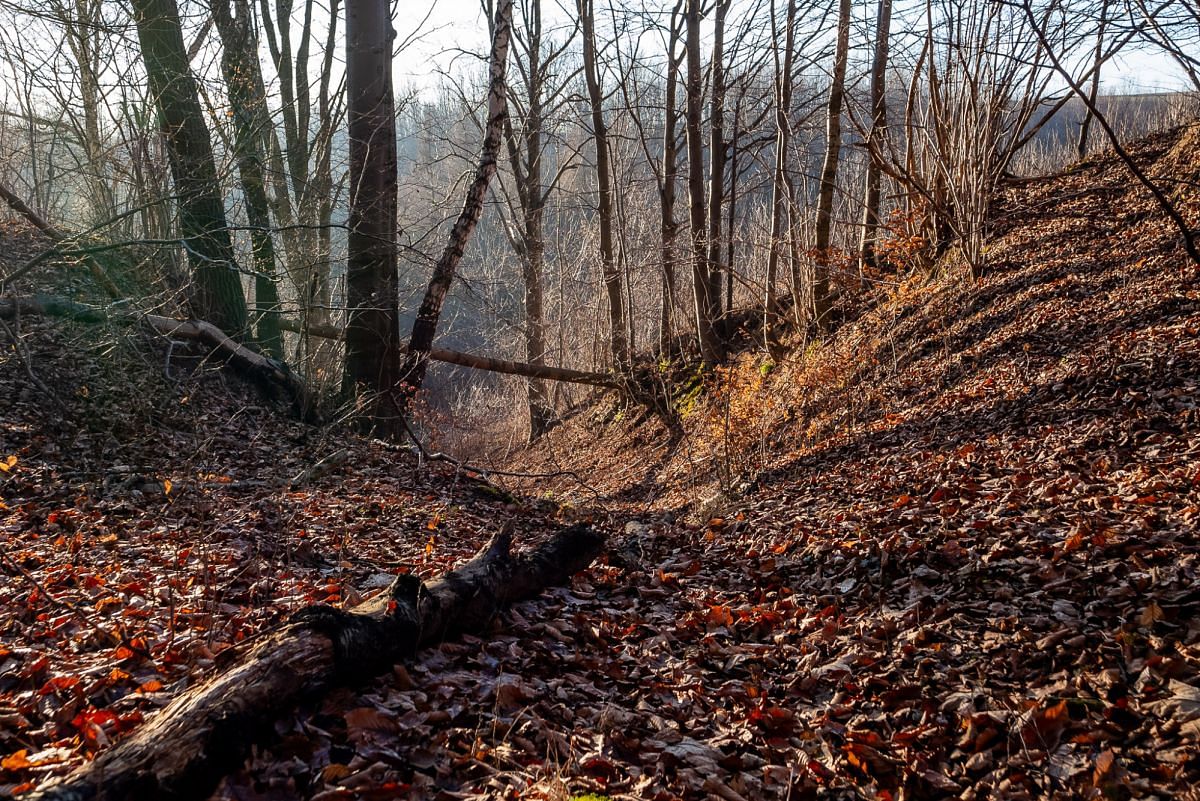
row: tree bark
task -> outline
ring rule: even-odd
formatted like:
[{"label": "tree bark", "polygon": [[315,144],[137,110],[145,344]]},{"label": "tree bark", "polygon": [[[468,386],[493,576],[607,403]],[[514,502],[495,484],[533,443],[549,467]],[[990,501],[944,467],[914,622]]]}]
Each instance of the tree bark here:
[{"label": "tree bark", "polygon": [[510,527],[503,528],[484,549],[463,566],[426,585],[412,575],[399,576],[387,592],[349,612],[325,606],[305,608],[271,636],[259,641],[231,668],[183,693],[129,738],[62,779],[52,781],[27,796],[32,801],[90,801],[100,798],[177,801],[206,798],[224,774],[238,765],[252,743],[270,737],[272,719],[300,701],[338,686],[366,679],[411,656],[419,646],[434,643],[460,632],[484,629],[504,606],[534,595],[585,568],[602,551],[604,536],[588,527],[578,526],[563,530],[544,545],[528,553],[512,554]]},{"label": "tree bark", "polygon": [[512,23],[512,0],[501,0],[497,11],[490,60],[490,79],[484,140],[475,178],[468,190],[462,211],[451,231],[447,245],[437,263],[415,320],[401,377],[404,386],[401,398],[401,412],[405,411],[423,382],[444,302],[469,239],[481,216],[489,184],[496,171],[503,130],[508,115],[506,70]]},{"label": "tree bark", "polygon": [[813,277],[813,311],[818,327],[823,330],[828,329],[830,303],[829,274],[831,259],[830,247],[831,243],[832,213],[841,143],[841,117],[844,99],[844,84],[848,58],[851,0],[840,0],[834,65],[828,102],[826,151],[820,178],[815,237],[815,273]]},{"label": "tree bark", "polygon": [[600,79],[595,26],[594,0],[578,0],[577,8],[582,26],[584,74],[589,97],[596,156],[595,167],[598,191],[598,216],[601,264],[607,299],[610,328],[610,349],[615,369],[620,370],[628,365],[630,357],[625,327],[621,276],[616,263],[613,235],[613,199],[608,134],[603,108],[603,89]]},{"label": "tree bark", "polygon": [[135,22],[151,91],[154,97],[167,145],[178,205],[180,227],[195,284],[192,303],[195,316],[210,320],[236,338],[244,334],[247,321],[245,298],[235,260],[218,183],[211,141],[186,53],[175,0],[132,0]]},{"label": "tree bark", "polygon": [[[790,145],[791,131],[792,79],[794,52],[794,39],[798,0],[787,0],[786,27],[783,38],[784,48],[782,60],[776,50],[774,57],[775,77],[775,122],[776,126],[775,159],[772,184],[771,228],[766,278],[766,291],[764,303],[764,343],[769,348],[774,342],[774,328],[778,311],[778,304],[775,286],[778,278],[780,256],[785,246],[785,236],[790,222],[791,196],[787,179],[787,156]],[[771,14],[772,26],[776,24],[775,6],[772,1]],[[779,40],[778,31],[774,39]]]},{"label": "tree bark", "polygon": [[722,309],[721,292],[721,281],[722,207],[724,199],[724,180],[726,168],[726,143],[724,135],[725,94],[724,63],[724,37],[726,16],[731,0],[719,0],[715,7],[712,54],[710,63],[709,176],[709,214],[707,236],[708,253],[704,299],[707,306],[706,313],[714,325],[721,316]]},{"label": "tree bark", "polygon": [[697,328],[697,339],[703,362],[710,366],[719,361],[720,351],[715,332],[711,298],[707,246],[702,120],[703,80],[700,56],[700,32],[702,0],[687,0],[686,19],[686,53],[687,67],[686,90],[686,123],[688,162],[689,217],[692,249],[692,271],[694,310]]},{"label": "tree bark", "polygon": [[[514,102],[513,107],[525,110],[518,122],[511,113],[506,121],[504,132],[520,208],[521,226],[513,235],[513,244],[521,261],[524,290],[524,332],[526,360],[530,365],[541,366],[545,363],[546,344],[543,277],[546,247],[544,229],[545,209],[550,189],[544,185],[543,169],[546,86],[555,55],[543,52],[541,0],[533,0],[524,6],[523,25],[514,29],[514,37],[525,37],[519,48],[527,55],[527,64],[520,72],[525,84],[524,102]],[[547,387],[541,379],[531,379],[526,384],[526,402],[529,442],[534,441],[549,430],[554,415]]]},{"label": "tree bark", "polygon": [[239,172],[249,226],[255,270],[255,311],[256,339],[266,352],[278,358],[283,356],[281,335],[278,322],[281,312],[278,294],[276,258],[264,174],[265,155],[264,132],[270,121],[258,57],[258,40],[254,29],[248,0],[214,0],[211,4],[212,15],[222,46],[221,68],[229,95],[234,132],[234,153]]},{"label": "tree bark", "polygon": [[868,157],[866,168],[863,227],[860,243],[860,269],[876,267],[876,246],[880,221],[882,139],[886,135],[887,121],[886,76],[889,53],[892,0],[879,0],[877,19],[875,48],[872,65],[870,86],[872,119],[866,142]]},{"label": "tree bark", "polygon": [[397,161],[391,63],[393,33],[388,0],[351,0],[346,7],[346,25],[350,198],[346,293],[348,306],[343,391],[346,396],[365,398],[366,424],[383,437],[401,436],[403,411],[398,397],[400,356],[397,261]]},{"label": "tree bark", "polygon": [[679,226],[674,217],[678,168],[678,113],[677,104],[678,70],[684,54],[675,55],[683,23],[682,0],[678,0],[672,11],[668,39],[668,67],[666,75],[664,121],[662,144],[662,173],[659,191],[660,211],[660,248],[662,267],[658,347],[660,356],[670,358],[676,287],[676,273],[675,242]]}]

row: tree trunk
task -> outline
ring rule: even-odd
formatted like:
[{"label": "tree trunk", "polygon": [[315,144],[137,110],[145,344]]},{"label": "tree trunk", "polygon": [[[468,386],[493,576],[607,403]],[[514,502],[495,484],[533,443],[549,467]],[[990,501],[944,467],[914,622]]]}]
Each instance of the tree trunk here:
[{"label": "tree trunk", "polygon": [[610,345],[614,368],[623,370],[629,363],[628,341],[626,336],[620,272],[616,263],[613,235],[613,204],[607,127],[603,110],[603,90],[600,80],[595,27],[594,0],[578,0],[577,8],[582,26],[584,71],[589,97],[596,154],[595,164],[598,190],[598,213],[601,265],[607,299],[610,328]]},{"label": "tree trunk", "polygon": [[405,412],[412,398],[421,388],[444,302],[469,239],[481,216],[489,184],[496,170],[503,129],[508,115],[506,69],[512,23],[512,0],[500,0],[496,15],[490,60],[490,75],[487,117],[482,150],[474,181],[468,189],[463,208],[450,234],[448,243],[435,267],[413,327],[401,376],[404,383],[401,410]]},{"label": "tree trunk", "polygon": [[881,201],[881,177],[880,162],[883,157],[882,149],[887,126],[886,74],[889,52],[892,0],[879,0],[877,19],[875,49],[872,65],[870,86],[872,118],[867,140],[868,163],[866,167],[863,227],[860,243],[860,270],[876,267],[876,246],[880,221]]},{"label": "tree trunk", "polygon": [[222,71],[229,95],[234,127],[234,153],[239,172],[249,226],[255,270],[256,339],[267,353],[280,359],[283,354],[281,334],[278,321],[281,313],[277,285],[277,268],[264,173],[265,152],[262,125],[269,120],[266,97],[258,89],[263,86],[258,57],[258,41],[254,31],[248,0],[214,0],[211,5],[213,19],[222,43]]},{"label": "tree trunk", "polygon": [[397,166],[394,105],[391,75],[392,30],[388,0],[353,0],[347,3],[346,24],[350,199],[346,292],[348,304],[343,392],[350,397],[365,396],[368,423],[382,436],[398,436],[404,431],[398,394],[400,381],[400,350],[397,275]]},{"label": "tree trunk", "polygon": [[697,328],[697,339],[703,362],[710,366],[719,362],[720,354],[714,324],[710,294],[709,265],[706,251],[707,247],[702,121],[703,79],[700,57],[700,32],[702,0],[687,0],[686,19],[686,46],[687,72],[686,95],[686,123],[688,162],[689,215],[692,251],[692,271],[694,310]]},{"label": "tree trunk", "polygon": [[466,564],[428,585],[411,575],[400,575],[387,592],[349,612],[325,606],[304,608],[273,635],[259,641],[230,669],[184,692],[133,735],[62,779],[53,780],[29,795],[30,801],[88,801],[101,798],[178,800],[207,798],[224,774],[236,767],[254,742],[270,738],[273,720],[301,700],[374,675],[411,656],[419,646],[437,642],[460,632],[484,629],[504,606],[533,595],[587,567],[603,547],[603,535],[578,525],[563,531],[534,551],[513,555],[508,526]]},{"label": "tree trunk", "polygon": [[724,78],[724,37],[726,16],[731,0],[720,0],[715,7],[712,56],[710,62],[709,179],[707,244],[708,248],[704,297],[707,306],[706,315],[715,324],[720,319],[722,310],[721,291],[721,281],[722,207],[724,199],[724,182],[726,167],[726,145],[724,134],[725,91]]},{"label": "tree trunk", "polygon": [[662,175],[659,193],[660,207],[660,250],[662,266],[658,350],[661,357],[670,358],[676,288],[675,242],[679,226],[674,217],[678,168],[677,131],[678,116],[677,103],[678,72],[684,53],[676,54],[684,18],[680,13],[683,0],[679,0],[672,11],[668,39],[668,67],[666,75],[664,121],[662,144]]},{"label": "tree trunk", "polygon": [[[775,159],[772,184],[771,225],[764,308],[764,343],[768,348],[774,343],[774,327],[778,310],[776,290],[780,259],[785,243],[786,230],[789,226],[790,194],[786,171],[791,131],[792,78],[794,51],[794,37],[798,0],[788,0],[784,37],[783,61],[775,51],[775,118],[776,128]],[[775,26],[776,12],[772,1],[771,14],[772,25]],[[780,38],[776,31],[776,42]]]},{"label": "tree trunk", "polygon": [[744,90],[739,95],[734,107],[732,134],[730,138],[728,204],[726,230],[726,254],[723,273],[725,279],[724,296],[725,307],[724,312],[727,320],[732,313],[734,301],[734,276],[737,238],[736,233],[739,171],[738,161],[739,157],[739,139],[741,135],[742,113],[742,105],[745,95]]},{"label": "tree trunk", "polygon": [[829,271],[831,264],[830,246],[832,221],[832,213],[841,145],[841,119],[844,97],[844,84],[848,55],[851,0],[839,0],[839,9],[836,50],[828,104],[826,152],[820,178],[815,237],[815,269],[812,284],[814,317],[820,329],[827,330],[829,325],[830,293]]},{"label": "tree trunk", "polygon": [[192,301],[194,315],[211,321],[234,337],[243,336],[247,321],[245,299],[228,230],[209,136],[185,49],[175,0],[132,0],[136,27],[152,95],[155,100],[167,144],[178,206],[180,225],[195,285]]},{"label": "tree trunk", "polygon": [[[527,54],[527,67],[519,71],[525,82],[525,98],[512,106],[525,109],[518,133],[512,113],[507,118],[504,131],[520,207],[521,225],[513,244],[521,260],[524,289],[524,336],[527,363],[534,366],[544,366],[546,352],[543,279],[545,255],[544,215],[549,189],[543,185],[543,148],[542,129],[545,122],[545,88],[552,60],[547,62],[542,44],[541,1],[533,0],[526,7],[522,26],[514,26],[513,37],[525,37],[519,48]],[[554,415],[546,383],[537,378],[526,381],[526,403],[529,442],[534,441],[549,430]]]},{"label": "tree trunk", "polygon": [[1087,154],[1090,129],[1094,116],[1090,107],[1096,106],[1099,90],[1101,69],[1104,59],[1104,39],[1108,18],[1109,0],[1103,0],[1100,7],[1100,14],[1093,60],[1093,67],[1089,92],[1089,104],[1085,104],[1085,114],[1080,129],[1076,147],[1078,160],[1084,159]]},{"label": "tree trunk", "polygon": [[[539,364],[531,364],[460,352],[432,346],[428,353],[428,359],[482,370],[522,376],[534,379],[558,381],[617,389],[623,389],[626,385],[619,377],[612,374],[582,371]],[[291,320],[284,319],[281,325],[286,330],[329,339],[342,339],[344,335],[341,330],[329,325],[311,324],[306,328]],[[401,345],[402,351],[408,352],[408,345]]]}]

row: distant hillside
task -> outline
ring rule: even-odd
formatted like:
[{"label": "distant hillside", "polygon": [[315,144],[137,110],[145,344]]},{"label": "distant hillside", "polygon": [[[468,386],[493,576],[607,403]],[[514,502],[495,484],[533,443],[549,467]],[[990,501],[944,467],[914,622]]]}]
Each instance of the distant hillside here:
[{"label": "distant hillside", "polygon": [[[1122,139],[1133,139],[1174,126],[1195,115],[1200,106],[1195,96],[1185,93],[1162,92],[1158,93],[1109,94],[1099,96],[1097,105]],[[1027,160],[1042,167],[1057,168],[1074,159],[1075,146],[1086,109],[1084,103],[1075,96],[1041,128],[1031,147],[1035,154],[1054,154],[1051,162],[1038,162],[1035,156]],[[1108,144],[1101,129],[1094,125],[1089,139],[1092,149],[1107,149]],[[1036,116],[1032,124],[1037,124],[1044,114]]]}]

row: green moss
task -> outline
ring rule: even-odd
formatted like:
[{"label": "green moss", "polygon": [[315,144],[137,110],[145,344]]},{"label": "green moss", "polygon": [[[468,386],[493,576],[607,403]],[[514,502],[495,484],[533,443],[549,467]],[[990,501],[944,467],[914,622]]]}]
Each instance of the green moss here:
[{"label": "green moss", "polygon": [[680,416],[685,418],[694,411],[704,390],[704,371],[702,365],[697,365],[693,371],[680,383],[673,399],[673,405]]}]

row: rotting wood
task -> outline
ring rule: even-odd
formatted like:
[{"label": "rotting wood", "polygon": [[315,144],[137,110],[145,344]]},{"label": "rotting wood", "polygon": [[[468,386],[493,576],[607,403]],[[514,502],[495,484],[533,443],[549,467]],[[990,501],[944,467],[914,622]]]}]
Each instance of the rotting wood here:
[{"label": "rotting wood", "polygon": [[225,773],[236,768],[252,743],[270,738],[275,716],[336,686],[362,681],[413,655],[419,646],[438,642],[455,633],[484,630],[503,607],[536,594],[586,568],[604,547],[604,535],[584,525],[566,528],[532,552],[512,554],[511,525],[507,525],[465,565],[426,585],[413,575],[400,575],[387,592],[349,612],[324,605],[303,610],[277,631],[253,645],[233,666],[183,693],[126,740],[66,776],[49,781],[26,797],[29,801],[92,801],[99,798],[176,801],[207,798]]}]

